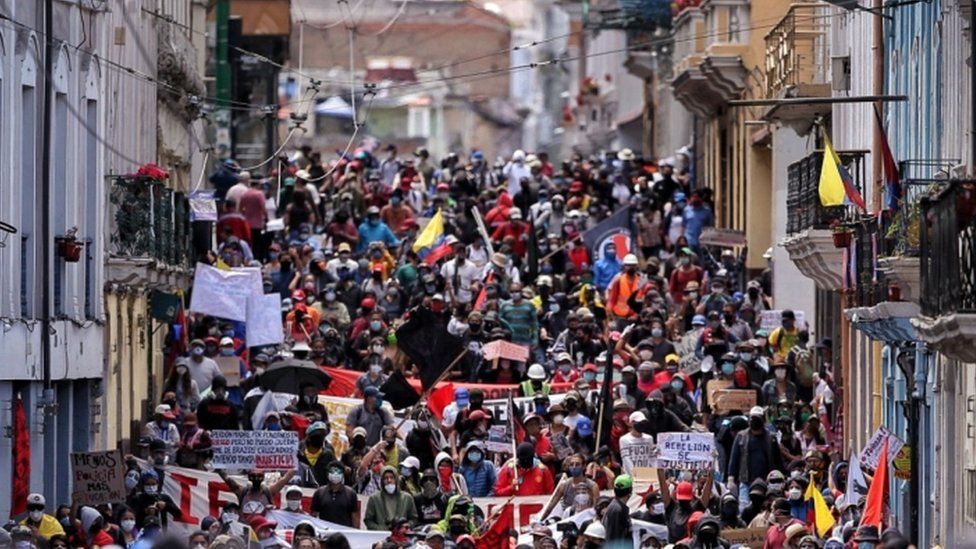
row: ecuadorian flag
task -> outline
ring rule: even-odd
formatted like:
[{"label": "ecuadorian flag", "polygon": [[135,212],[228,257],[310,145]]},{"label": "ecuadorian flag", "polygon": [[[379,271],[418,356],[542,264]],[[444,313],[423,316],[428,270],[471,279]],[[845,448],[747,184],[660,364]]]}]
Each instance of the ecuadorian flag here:
[{"label": "ecuadorian flag", "polygon": [[855,186],[851,175],[843,165],[832,145],[825,130],[823,134],[824,144],[824,152],[818,190],[822,206],[857,205],[863,212],[865,209],[865,203]]},{"label": "ecuadorian flag", "polygon": [[412,246],[412,250],[417,253],[425,263],[432,265],[451,252],[451,247],[445,243],[444,224],[441,210],[439,210],[430,219]]}]

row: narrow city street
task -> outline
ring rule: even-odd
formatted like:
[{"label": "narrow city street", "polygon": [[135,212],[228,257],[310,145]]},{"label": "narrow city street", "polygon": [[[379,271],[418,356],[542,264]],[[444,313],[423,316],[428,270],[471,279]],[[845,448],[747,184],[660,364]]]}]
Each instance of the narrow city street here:
[{"label": "narrow city street", "polygon": [[885,549],[976,548],[976,0],[0,0],[0,520],[0,548],[319,549]]}]

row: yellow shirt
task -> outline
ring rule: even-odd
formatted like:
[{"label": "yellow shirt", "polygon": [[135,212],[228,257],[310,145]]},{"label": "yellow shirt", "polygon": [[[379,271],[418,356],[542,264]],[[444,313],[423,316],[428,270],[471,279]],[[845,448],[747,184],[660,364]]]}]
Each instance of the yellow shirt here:
[{"label": "yellow shirt", "polygon": [[20,524],[37,529],[39,536],[48,539],[55,535],[65,535],[62,525],[51,515],[47,514],[43,514],[39,525],[33,525],[28,517],[21,521]]}]

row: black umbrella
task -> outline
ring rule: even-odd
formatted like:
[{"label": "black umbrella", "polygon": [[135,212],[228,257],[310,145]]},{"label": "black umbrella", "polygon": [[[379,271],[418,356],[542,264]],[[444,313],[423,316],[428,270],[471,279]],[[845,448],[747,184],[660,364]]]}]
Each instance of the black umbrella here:
[{"label": "black umbrella", "polygon": [[301,395],[301,389],[304,385],[309,384],[316,386],[318,392],[327,388],[332,380],[331,376],[312,362],[295,359],[287,359],[287,360],[273,364],[260,376],[259,383],[262,388],[270,391],[297,394]]}]

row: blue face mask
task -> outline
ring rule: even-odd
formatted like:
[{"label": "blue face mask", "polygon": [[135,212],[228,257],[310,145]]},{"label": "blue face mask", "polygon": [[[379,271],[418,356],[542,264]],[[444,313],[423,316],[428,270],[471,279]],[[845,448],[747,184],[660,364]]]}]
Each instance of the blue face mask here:
[{"label": "blue face mask", "polygon": [[547,409],[545,405],[537,405],[535,409],[536,416],[537,415],[545,415],[547,411]]},{"label": "blue face mask", "polygon": [[278,423],[271,423],[273,424],[269,424],[266,426],[266,430],[271,431],[281,431],[281,425]]},{"label": "blue face mask", "polygon": [[468,459],[473,463],[479,463],[482,459],[483,457],[481,453],[476,451],[470,451],[467,455]]},{"label": "blue face mask", "polygon": [[721,370],[723,374],[728,375],[732,375],[734,371],[735,367],[734,364],[730,363],[723,363],[721,367]]},{"label": "blue face mask", "polygon": [[382,327],[382,325],[380,321],[375,320],[370,322],[370,329],[373,331],[380,331]]},{"label": "blue face mask", "polygon": [[747,362],[751,361],[754,355],[750,352],[744,352],[739,354],[742,361]]},{"label": "blue face mask", "polygon": [[572,477],[578,477],[582,475],[583,471],[582,467],[570,467],[567,469],[567,473]]},{"label": "blue face mask", "polygon": [[583,374],[583,378],[587,381],[594,381],[596,378],[596,374],[592,372],[586,372]]},{"label": "blue face mask", "polygon": [[233,356],[234,354],[234,349],[232,348],[222,348],[220,353],[224,356]]}]

